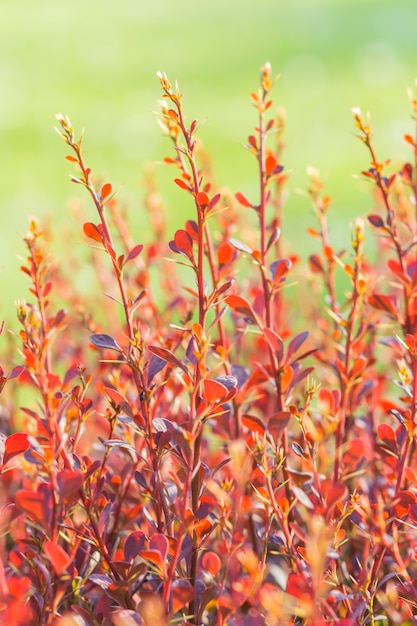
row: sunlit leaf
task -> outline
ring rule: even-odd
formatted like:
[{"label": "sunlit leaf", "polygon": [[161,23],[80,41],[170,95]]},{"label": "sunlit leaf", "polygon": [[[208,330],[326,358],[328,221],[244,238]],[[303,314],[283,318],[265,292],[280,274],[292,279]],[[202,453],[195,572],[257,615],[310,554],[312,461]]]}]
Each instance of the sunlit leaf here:
[{"label": "sunlit leaf", "polygon": [[72,561],[72,557],[64,550],[62,546],[55,541],[51,540],[46,540],[43,545],[43,550],[50,562],[56,574],[59,576],[65,571]]},{"label": "sunlit leaf", "polygon": [[4,442],[5,448],[3,458],[3,466],[7,463],[13,458],[18,455],[26,451],[30,446],[28,439],[28,435],[25,433],[14,433],[6,438],[5,443]]},{"label": "sunlit leaf", "polygon": [[188,370],[184,363],[183,363],[169,350],[165,348],[156,346],[148,346],[148,349],[150,352],[166,362],[169,363],[175,367],[179,367],[181,369],[188,375]]},{"label": "sunlit leaf", "polygon": [[102,243],[102,237],[100,232],[96,225],[92,223],[88,222],[83,225],[83,229],[84,233],[87,237],[99,242]]}]

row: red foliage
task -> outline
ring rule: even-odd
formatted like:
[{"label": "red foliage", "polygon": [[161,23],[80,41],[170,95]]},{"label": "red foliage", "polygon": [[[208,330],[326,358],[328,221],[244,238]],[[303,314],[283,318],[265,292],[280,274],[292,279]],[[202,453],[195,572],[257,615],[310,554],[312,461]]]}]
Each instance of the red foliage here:
[{"label": "red foliage", "polygon": [[[163,92],[162,125],[176,152],[164,161],[177,170],[175,181],[195,211],[195,219],[167,235],[156,192],[149,180],[148,206],[154,237],[147,245],[135,243],[113,197],[111,184],[96,185],[68,118],[58,117],[62,135],[73,154],[65,158],[80,170],[72,180],[86,188],[97,210],[97,223],[83,222],[84,235],[92,240],[91,261],[107,294],[97,314],[97,293],[81,299],[51,262],[36,221],[32,221],[25,242],[28,254],[22,270],[29,278],[32,302],[18,302],[20,364],[0,369],[0,390],[11,430],[2,437],[0,544],[0,622],[6,624],[117,626],[123,625],[247,626],[304,624],[308,626],[375,624],[384,617],[391,624],[413,624],[417,618],[417,500],[416,453],[417,358],[416,167],[408,163],[386,177],[388,163],[377,160],[369,126],[356,109],[353,118],[372,161],[363,175],[377,188],[369,223],[378,235],[379,253],[374,266],[364,256],[365,225],[360,218],[354,224],[350,256],[331,245],[326,222],[331,199],[323,194],[319,174],[311,168],[309,192],[319,225],[307,229],[318,247],[309,258],[310,273],[299,262],[298,251],[283,253],[281,197],[287,178],[281,165],[282,119],[266,118],[271,106],[271,68],[262,67],[260,88],[251,97],[259,119],[246,147],[258,163],[260,196],[252,201],[239,191],[232,198],[221,194],[195,156],[197,122],[185,123],[181,94],[160,74]],[[16,387],[25,387],[28,406],[18,410]],[[172,252],[172,261],[186,266],[190,282],[165,258]],[[287,279],[299,285],[287,296]],[[339,286],[340,276],[348,286],[343,294]],[[411,134],[405,140],[415,150]]]}]

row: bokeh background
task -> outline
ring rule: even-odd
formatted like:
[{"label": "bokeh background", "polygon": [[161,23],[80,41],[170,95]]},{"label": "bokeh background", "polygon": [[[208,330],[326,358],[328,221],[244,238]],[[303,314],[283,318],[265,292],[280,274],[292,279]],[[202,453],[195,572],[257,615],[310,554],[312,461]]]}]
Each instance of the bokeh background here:
[{"label": "bokeh background", "polygon": [[405,132],[414,132],[406,90],[417,78],[417,0],[130,0],[106,1],[86,0],[2,0],[0,7],[0,204],[1,226],[0,265],[0,317],[10,321],[15,299],[26,296],[26,279],[19,276],[17,255],[24,252],[19,236],[26,233],[29,216],[49,217],[58,235],[56,254],[76,253],[86,242],[69,206],[72,197],[82,200],[91,219],[96,219],[82,190],[68,182],[71,164],[64,160],[66,147],[53,130],[56,113],[69,114],[75,129],[86,128],[85,143],[89,162],[96,174],[113,184],[123,205],[128,208],[135,241],[146,239],[147,216],[143,206],[143,170],[153,163],[169,208],[168,217],[173,229],[190,216],[185,198],[172,186],[173,171],[158,163],[171,149],[158,126],[154,112],[161,92],[155,71],[163,70],[172,81],[178,79],[190,121],[196,117],[201,123],[200,138],[212,157],[212,165],[219,183],[249,195],[256,193],[256,163],[241,146],[257,121],[248,94],[258,86],[259,66],[270,60],[274,72],[283,74],[274,89],[274,102],[287,110],[285,167],[293,171],[288,188],[285,235],[294,247],[305,247],[305,228],[313,222],[309,201],[296,190],[307,188],[306,165],[320,168],[334,202],[330,220],[336,241],[348,238],[347,224],[373,205],[367,183],[351,177],[367,166],[367,152],[356,139],[350,107],[359,105],[364,112],[370,109],[378,154],[399,163],[411,158],[402,138]]}]

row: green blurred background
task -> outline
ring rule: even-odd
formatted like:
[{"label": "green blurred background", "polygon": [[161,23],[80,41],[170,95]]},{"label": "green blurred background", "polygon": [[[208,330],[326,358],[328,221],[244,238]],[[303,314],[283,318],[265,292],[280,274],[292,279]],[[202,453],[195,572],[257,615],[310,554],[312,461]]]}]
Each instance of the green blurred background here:
[{"label": "green blurred background", "polygon": [[[211,152],[213,169],[220,184],[249,195],[256,194],[256,163],[241,146],[257,121],[248,94],[258,86],[259,66],[270,60],[274,73],[283,73],[274,90],[274,102],[287,110],[285,167],[293,171],[286,208],[287,236],[294,248],[306,246],[305,228],[313,223],[309,201],[296,191],[307,187],[306,165],[318,167],[326,179],[326,188],[333,198],[333,210],[330,219],[335,240],[348,244],[347,223],[373,205],[367,184],[351,176],[367,166],[367,152],[356,139],[350,108],[356,105],[371,112],[379,158],[389,157],[399,163],[411,157],[401,137],[407,132],[414,132],[406,91],[417,76],[417,0],[184,0],[125,0],[101,2],[93,0],[18,0],[3,0],[0,7],[0,146],[2,161],[0,180],[1,241],[0,258],[1,317],[10,322],[15,298],[27,296],[25,277],[19,277],[17,255],[24,252],[19,236],[27,231],[28,215],[50,216],[68,253],[85,245],[85,240],[68,207],[71,198],[81,198],[91,219],[97,219],[82,190],[68,182],[71,164],[64,160],[66,147],[53,130],[56,113],[68,114],[76,130],[85,127],[87,159],[96,174],[113,184],[123,205],[127,205],[135,241],[146,239],[147,216],[143,206],[143,171],[146,163],[155,163],[171,152],[169,142],[163,137],[154,115],[161,92],[155,71],[164,71],[172,81],[178,78],[189,120],[196,118],[204,123],[199,134],[206,149]],[[156,164],[157,175],[169,207],[169,219],[173,229],[191,215],[184,195],[172,188],[173,170]]]}]

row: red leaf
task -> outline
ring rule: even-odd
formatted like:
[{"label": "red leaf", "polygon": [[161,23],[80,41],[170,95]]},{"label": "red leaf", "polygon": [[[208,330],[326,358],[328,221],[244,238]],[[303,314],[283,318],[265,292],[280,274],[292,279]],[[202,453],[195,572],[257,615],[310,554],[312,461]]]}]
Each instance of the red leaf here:
[{"label": "red leaf", "polygon": [[243,206],[250,208],[253,206],[242,193],[238,192],[235,195],[236,200]]},{"label": "red leaf", "polygon": [[196,196],[196,201],[200,207],[204,208],[207,207],[210,201],[209,197],[208,196],[205,192],[199,192]]},{"label": "red leaf", "polygon": [[87,222],[83,226],[83,230],[85,235],[90,238],[99,242],[102,243],[102,237],[100,233],[100,232],[95,224]]},{"label": "red leaf", "polygon": [[277,284],[286,276],[292,267],[292,263],[290,259],[278,259],[280,260],[273,261],[270,265],[270,267],[274,283]]},{"label": "red leaf", "polygon": [[3,466],[14,457],[26,451],[30,446],[28,439],[28,435],[25,433],[14,433],[8,437],[5,441],[5,449],[3,459]]},{"label": "red leaf", "polygon": [[240,296],[236,295],[230,295],[225,298],[226,304],[235,311],[243,315],[247,318],[256,323],[257,323],[256,316],[251,306],[247,300]]},{"label": "red leaf", "polygon": [[208,207],[210,210],[214,208],[214,206],[218,203],[221,198],[221,194],[219,193],[215,195],[214,195],[212,199],[210,201]]},{"label": "red leaf", "polygon": [[303,601],[312,601],[312,593],[303,576],[300,574],[293,572],[291,572],[288,577],[287,581],[287,585],[286,589],[287,593]]},{"label": "red leaf", "polygon": [[119,405],[128,404],[128,400],[127,399],[122,393],[115,389],[108,387],[103,387],[103,389],[107,395],[115,404]]},{"label": "red leaf", "polygon": [[150,549],[158,551],[161,555],[163,560],[165,561],[168,552],[169,546],[168,538],[164,535],[159,533],[155,533],[150,539],[149,545]]},{"label": "red leaf", "polygon": [[394,430],[389,424],[383,423],[378,426],[377,430],[378,436],[381,440],[386,448],[392,451],[397,452],[397,444],[396,435]]},{"label": "red leaf", "polygon": [[116,261],[116,253],[113,247],[108,239],[104,239],[104,245],[108,253],[113,260]]},{"label": "red leaf", "polygon": [[265,169],[267,176],[268,176],[273,173],[278,164],[277,159],[273,156],[271,155],[267,157],[265,164]]},{"label": "red leaf", "polygon": [[397,320],[398,318],[398,311],[396,306],[392,299],[388,296],[383,294],[373,294],[368,297],[368,301],[370,305],[379,310],[384,311]]},{"label": "red leaf", "polygon": [[248,430],[252,432],[256,432],[261,435],[264,435],[265,431],[265,427],[262,422],[257,416],[247,414],[242,416],[242,423]]},{"label": "red leaf", "polygon": [[225,265],[231,262],[234,258],[235,254],[235,249],[227,242],[223,242],[225,243],[220,244],[217,250],[217,258],[219,265]]},{"label": "red leaf", "polygon": [[191,601],[194,597],[195,592],[189,581],[185,580],[177,580],[173,582],[171,598],[172,596],[172,612],[175,614]]},{"label": "red leaf", "polygon": [[268,430],[270,434],[273,438],[274,442],[278,442],[280,439],[292,416],[291,412],[287,411],[281,411],[276,413],[269,419],[268,426]]},{"label": "red leaf", "polygon": [[103,200],[109,196],[112,192],[112,185],[109,183],[105,183],[101,189],[101,196],[102,200]]},{"label": "red leaf", "polygon": [[[352,469],[356,468],[358,464],[362,461],[365,453],[365,446],[363,440],[358,438],[356,438],[349,441],[347,445],[347,449],[343,456],[343,464],[349,466],[353,466]],[[330,411],[334,411],[334,404],[330,404]],[[331,397],[330,391],[329,393],[329,397]]]},{"label": "red leaf", "polygon": [[63,501],[68,502],[73,499],[78,499],[80,490],[82,487],[85,476],[81,470],[77,470],[63,469],[58,472],[57,479],[60,496]]},{"label": "red leaf", "polygon": [[187,257],[191,258],[193,255],[193,241],[191,236],[186,230],[180,229],[175,232],[174,241],[176,246],[180,252],[184,253]]},{"label": "red leaf", "polygon": [[215,380],[211,379],[206,379],[203,381],[204,393],[204,398],[207,403],[214,403],[222,401],[227,396],[229,392],[227,388],[222,384]]},{"label": "red leaf", "polygon": [[178,178],[174,180],[175,184],[181,188],[187,191],[190,191],[190,187],[181,179],[178,179]]},{"label": "red leaf", "polygon": [[400,263],[395,259],[389,259],[387,262],[387,267],[396,277],[400,279],[403,284],[407,286],[411,286],[412,282],[410,276],[406,273],[402,271]]},{"label": "red leaf", "polygon": [[399,492],[398,496],[395,502],[394,510],[396,518],[403,518],[408,515],[409,511],[409,507],[416,504],[416,497],[412,491],[404,490]]},{"label": "red leaf", "polygon": [[187,220],[185,224],[185,229],[191,237],[194,243],[198,241],[198,232],[199,232],[198,228],[198,224],[193,220]]},{"label": "red leaf", "polygon": [[283,353],[284,348],[282,339],[276,332],[269,328],[264,328],[264,334],[267,341],[270,346],[275,353],[279,361],[282,359]]},{"label": "red leaf", "polygon": [[331,486],[326,496],[326,504],[329,510],[333,508],[334,506],[345,498],[348,492],[346,485],[343,483],[338,483]]},{"label": "red leaf", "polygon": [[38,491],[34,491],[26,489],[22,489],[16,492],[15,497],[15,501],[18,507],[30,517],[41,524],[44,527],[48,526],[52,509],[52,495],[49,486],[45,484],[40,487]]},{"label": "red leaf", "polygon": [[210,532],[213,526],[207,519],[197,519],[192,523],[192,528],[195,533],[197,537],[198,543],[200,543],[205,535]]},{"label": "red leaf", "polygon": [[165,361],[169,363],[175,367],[179,367],[181,369],[188,375],[188,370],[184,363],[183,363],[168,349],[156,346],[148,346],[148,350],[153,354],[154,354]]},{"label": "red leaf", "polygon": [[62,574],[67,568],[70,564],[72,560],[72,556],[68,555],[62,547],[56,541],[48,540],[43,543],[43,550],[49,560],[50,561],[55,572],[58,576]]},{"label": "red leaf", "polygon": [[131,249],[127,257],[126,262],[134,259],[138,257],[141,253],[143,249],[143,244],[138,244]]},{"label": "red leaf", "polygon": [[202,566],[203,570],[208,571],[214,577],[216,577],[222,567],[222,563],[220,558],[217,553],[210,551],[203,553],[201,561]]}]

